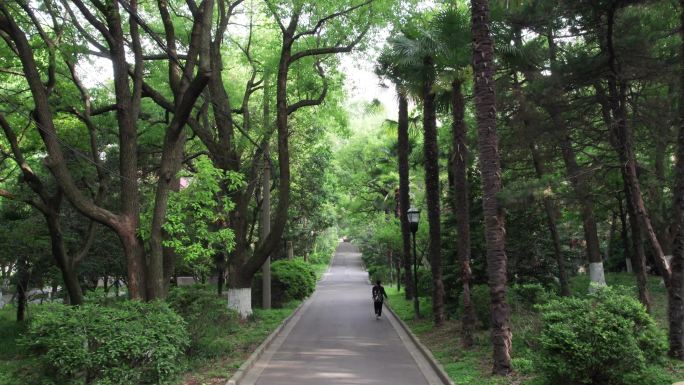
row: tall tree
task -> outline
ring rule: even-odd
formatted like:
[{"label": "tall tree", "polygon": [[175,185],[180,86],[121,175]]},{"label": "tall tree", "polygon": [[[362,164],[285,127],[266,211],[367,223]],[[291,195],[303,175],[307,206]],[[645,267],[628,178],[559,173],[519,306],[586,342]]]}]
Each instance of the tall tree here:
[{"label": "tall tree", "polygon": [[671,278],[668,293],[669,335],[669,355],[680,360],[684,360],[684,0],[680,0],[680,51],[679,72],[680,79],[679,100],[679,129],[677,140],[675,178],[674,201],[673,205],[674,211],[674,233],[673,254],[671,266]]},{"label": "tall tree", "polygon": [[[243,172],[247,175],[247,184],[240,189],[226,192],[235,200],[236,208],[229,216],[228,225],[235,231],[236,245],[229,258],[229,307],[237,310],[243,317],[251,314],[251,285],[253,276],[279,245],[288,219],[291,177],[290,172],[289,116],[303,108],[322,104],[328,91],[328,81],[322,63],[323,58],[338,53],[349,52],[363,39],[373,22],[373,11],[368,2],[356,3],[321,2],[308,4],[296,2],[285,4],[269,1],[265,1],[268,12],[280,31],[280,50],[275,72],[276,118],[274,127],[277,138],[278,167],[279,173],[277,203],[269,234],[257,246],[253,252],[249,253],[248,209],[256,190],[256,176],[262,157],[264,145],[272,137],[273,129],[264,130],[260,143],[253,143],[257,148],[242,164],[241,153],[235,147],[234,131],[236,127],[226,90],[220,82],[210,82],[209,89],[219,135],[214,136],[208,129],[199,125],[193,128],[206,146],[218,168]],[[288,100],[291,67],[305,65],[313,69],[313,74],[321,79],[318,97],[306,97],[293,103]],[[250,131],[249,110],[249,96],[259,88],[261,80],[257,80],[258,68],[250,52],[251,30],[247,43],[241,48],[252,67],[252,75],[247,85],[241,106],[236,111],[242,115],[243,124],[239,130],[244,134]],[[212,71],[219,73],[223,67],[220,49],[213,48]],[[343,36],[330,36],[331,31],[346,30]],[[219,23],[224,30],[228,22],[224,17]],[[217,38],[213,44],[220,48],[221,41]]]},{"label": "tall tree", "polygon": [[[32,14],[31,6],[20,1],[19,8],[0,3],[0,26],[12,51],[20,60],[34,103],[33,115],[36,122],[36,127],[45,145],[48,155],[46,163],[64,194],[74,207],[88,218],[103,224],[116,232],[123,246],[127,262],[129,297],[136,299],[152,299],[162,295],[164,284],[162,280],[162,265],[158,259],[146,259],[143,241],[140,236],[140,194],[138,180],[138,120],[143,89],[151,90],[143,81],[144,60],[140,27],[146,28],[137,13],[139,3],[135,1],[125,4],[124,14],[128,13],[129,35],[125,34],[125,21],[119,2],[108,4],[97,2],[91,8],[80,0],[76,0],[59,8],[49,1],[47,10],[52,14],[53,30],[60,30],[57,13],[65,13],[72,19],[82,39],[93,45],[97,53],[111,60],[114,78],[114,94],[116,103],[104,111],[116,111],[119,145],[120,209],[118,213],[102,206],[81,191],[67,165],[54,120],[57,112],[49,97],[55,85],[56,60],[52,54],[47,70],[48,82],[43,84],[35,50],[29,43],[26,32],[16,21],[21,11],[28,15],[44,44],[53,51],[57,43],[66,44],[59,39],[53,39],[44,31],[42,22]],[[199,71],[194,77],[188,76],[185,91],[175,107],[168,132],[180,132],[209,76],[206,72]],[[212,1],[204,0],[199,8],[206,17],[198,17],[194,22],[197,30],[206,31],[197,35],[190,45],[192,61],[196,60],[203,37],[211,27]],[[82,16],[94,30],[99,33],[99,38],[92,35],[80,25],[72,7],[76,7]],[[133,53],[134,65],[128,64],[127,53],[129,49]],[[155,210],[156,215],[164,217],[164,210]],[[146,284],[146,276],[151,276],[151,287]],[[188,65],[191,69],[189,75],[194,74],[194,66]],[[164,146],[167,151],[176,146]],[[161,252],[154,255],[161,259]]]},{"label": "tall tree", "polygon": [[412,299],[415,294],[411,264],[411,255],[410,226],[407,213],[410,207],[409,194],[409,129],[408,98],[404,89],[397,85],[397,92],[399,105],[398,114],[398,124],[397,128],[398,140],[398,150],[399,194],[399,212],[401,228],[402,242],[402,263],[404,270],[404,277],[405,299]]},{"label": "tall tree", "polygon": [[452,83],[452,124],[453,150],[452,169],[454,181],[454,199],[458,236],[457,252],[461,270],[461,277],[463,292],[463,315],[461,320],[462,326],[462,341],[465,347],[470,347],[473,343],[473,330],[476,320],[474,307],[471,297],[471,269],[470,264],[471,252],[469,184],[467,177],[467,167],[469,155],[467,144],[467,128],[464,117],[465,113],[465,103],[462,93],[462,82],[456,79]]},{"label": "tall tree", "polygon": [[423,58],[424,76],[422,92],[423,112],[423,128],[425,167],[425,178],[429,239],[428,252],[431,267],[433,288],[432,301],[434,320],[435,325],[440,326],[444,321],[444,288],[442,278],[441,253],[441,229],[439,163],[439,156],[436,121],[436,94],[434,89],[435,77],[434,58],[428,54]]},{"label": "tall tree", "polygon": [[505,250],[505,235],[504,212],[497,195],[501,189],[501,170],[496,122],[496,99],[494,87],[494,44],[490,31],[491,30],[489,0],[471,0],[471,22],[473,45],[473,53],[474,89],[478,139],[479,158],[483,184],[483,208],[485,220],[485,234],[487,254],[487,270],[491,301],[491,338],[493,345],[493,373],[503,375],[510,373],[511,365],[512,336],[509,318],[510,309],[506,301],[507,285],[507,258]]}]

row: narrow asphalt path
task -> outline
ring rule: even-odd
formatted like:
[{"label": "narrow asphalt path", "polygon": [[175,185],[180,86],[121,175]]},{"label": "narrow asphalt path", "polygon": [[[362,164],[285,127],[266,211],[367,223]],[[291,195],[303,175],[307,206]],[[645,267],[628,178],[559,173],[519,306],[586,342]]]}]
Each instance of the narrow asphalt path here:
[{"label": "narrow asphalt path", "polygon": [[405,337],[400,338],[402,331],[397,331],[385,312],[380,320],[375,319],[367,273],[362,269],[361,256],[356,247],[348,243],[340,243],[336,251],[331,270],[319,284],[316,293],[302,310],[289,333],[285,332],[280,343],[274,343],[270,353],[266,352],[241,384],[271,385],[358,384],[427,385],[425,363],[418,364],[422,358],[417,357],[415,347],[409,343],[404,343]]}]

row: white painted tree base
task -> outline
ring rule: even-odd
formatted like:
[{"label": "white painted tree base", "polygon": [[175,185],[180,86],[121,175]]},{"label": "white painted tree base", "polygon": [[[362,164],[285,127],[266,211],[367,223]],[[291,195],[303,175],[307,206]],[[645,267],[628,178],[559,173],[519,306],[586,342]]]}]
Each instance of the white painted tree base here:
[{"label": "white painted tree base", "polygon": [[589,292],[592,293],[598,289],[602,287],[606,286],[605,275],[602,261],[597,263],[589,263],[589,271],[590,283]]},{"label": "white painted tree base", "polygon": [[235,289],[231,288],[228,291],[228,308],[234,310],[238,313],[241,318],[245,318],[249,316],[253,313],[251,303],[251,288],[239,288]]}]

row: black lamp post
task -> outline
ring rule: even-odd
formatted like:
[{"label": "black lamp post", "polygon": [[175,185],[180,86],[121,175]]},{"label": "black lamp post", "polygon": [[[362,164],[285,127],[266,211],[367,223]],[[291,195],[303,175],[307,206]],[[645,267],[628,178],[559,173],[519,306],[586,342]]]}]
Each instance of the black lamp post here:
[{"label": "black lamp post", "polygon": [[418,286],[417,263],[416,240],[416,234],[418,227],[420,216],[420,210],[416,209],[415,207],[411,207],[407,212],[408,219],[413,240],[413,272],[414,280],[413,278],[414,288],[413,292],[414,294],[414,315],[416,319],[420,317],[419,307]]}]

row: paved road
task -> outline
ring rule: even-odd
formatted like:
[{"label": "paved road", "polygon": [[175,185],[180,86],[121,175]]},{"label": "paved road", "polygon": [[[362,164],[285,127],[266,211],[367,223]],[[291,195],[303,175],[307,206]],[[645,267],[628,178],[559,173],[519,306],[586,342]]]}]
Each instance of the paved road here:
[{"label": "paved road", "polygon": [[[380,320],[376,320],[373,311],[370,287],[367,280],[367,273],[362,269],[360,255],[355,247],[348,243],[341,243],[337,249],[331,270],[321,282],[310,303],[302,309],[301,316],[279,347],[274,347],[270,355],[266,354],[255,367],[242,384],[272,385],[357,384],[426,385],[427,381],[414,358],[415,346],[405,344],[385,314]],[[422,362],[423,372],[426,366]]]}]

